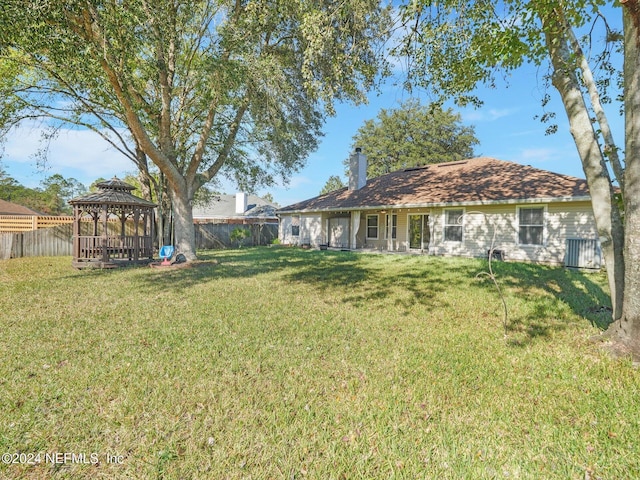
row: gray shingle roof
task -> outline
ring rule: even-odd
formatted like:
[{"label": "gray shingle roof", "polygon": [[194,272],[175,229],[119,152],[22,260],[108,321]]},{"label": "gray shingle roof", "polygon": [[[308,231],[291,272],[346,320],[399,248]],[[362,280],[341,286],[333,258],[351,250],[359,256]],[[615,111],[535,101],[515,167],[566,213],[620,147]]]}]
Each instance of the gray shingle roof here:
[{"label": "gray shingle roof", "polygon": [[221,218],[244,217],[275,217],[276,206],[257,196],[252,194],[248,194],[247,199],[247,208],[243,214],[236,214],[236,196],[223,194],[215,197],[207,205],[197,205],[193,207],[193,214],[194,218]]},{"label": "gray shingle roof", "polygon": [[131,186],[115,177],[108,181],[97,183],[99,190],[73,199],[68,202],[70,204],[102,204],[121,205],[150,207],[156,207],[154,203],[133,195],[130,193],[135,187]]}]

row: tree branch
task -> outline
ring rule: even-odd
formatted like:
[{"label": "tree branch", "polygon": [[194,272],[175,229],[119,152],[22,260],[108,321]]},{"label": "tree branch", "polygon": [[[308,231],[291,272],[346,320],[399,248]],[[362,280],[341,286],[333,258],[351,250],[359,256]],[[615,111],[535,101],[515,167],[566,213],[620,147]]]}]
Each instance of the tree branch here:
[{"label": "tree branch", "polygon": [[606,114],[602,106],[596,84],[589,64],[572,29],[565,18],[563,16],[563,22],[567,37],[582,73],[583,80],[589,94],[590,101],[600,128],[604,142],[603,154],[608,158],[612,167],[615,177],[622,190],[624,191],[624,169],[618,155],[618,148],[615,143]]},{"label": "tree branch", "polygon": [[200,181],[198,187],[205,184],[213,178],[224,164],[228,158],[237,136],[241,128],[242,119],[249,105],[248,95],[247,95],[238,109],[232,124],[230,131],[225,140],[223,147],[214,163],[204,172],[200,176]]},{"label": "tree branch", "polygon": [[139,117],[129,95],[136,90],[131,86],[126,86],[121,83],[121,78],[112,66],[113,61],[108,57],[108,42],[97,21],[97,13],[87,1],[84,7],[80,23],[75,19],[70,17],[69,20],[78,33],[98,48],[102,49],[104,54],[99,57],[100,64],[116,96],[123,107],[123,113],[126,118],[126,122],[139,147],[166,173],[168,181],[176,185],[184,185],[184,179],[173,160],[154,144],[150,138]]}]

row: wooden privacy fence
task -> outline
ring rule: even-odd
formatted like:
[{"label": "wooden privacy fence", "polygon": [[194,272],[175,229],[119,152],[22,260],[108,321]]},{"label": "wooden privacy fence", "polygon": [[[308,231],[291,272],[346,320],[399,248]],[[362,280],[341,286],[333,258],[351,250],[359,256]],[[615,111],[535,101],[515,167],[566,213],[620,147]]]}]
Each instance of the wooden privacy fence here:
[{"label": "wooden privacy fence", "polygon": [[[18,258],[32,256],[72,256],[72,241],[73,233],[71,223],[48,228],[42,228],[37,230],[11,233],[0,233],[0,259]],[[195,224],[196,248],[201,249],[236,248],[238,243],[230,239],[234,229],[240,229],[248,231],[248,236],[241,240],[240,245],[246,246],[269,245],[278,235],[278,224],[248,224],[244,225],[224,224]],[[113,224],[114,232],[120,225]],[[83,229],[92,225],[82,225]]]},{"label": "wooden privacy fence", "polygon": [[[235,248],[239,246],[249,246],[268,245],[272,243],[274,239],[278,238],[278,224],[259,224],[255,223],[251,224],[209,223],[195,223],[195,235],[196,249],[206,249]],[[240,241],[240,245],[238,245],[238,241],[232,240],[233,231],[239,229],[247,232],[247,236]]]},{"label": "wooden privacy fence", "polygon": [[23,232],[53,227],[58,225],[69,224],[73,223],[74,219],[73,216],[40,216],[18,215],[0,215],[0,233]]},{"label": "wooden privacy fence", "polygon": [[[69,223],[30,231],[19,231],[12,233],[0,233],[0,259],[17,258],[35,256],[61,256],[72,255],[73,237],[73,225]],[[88,233],[93,225],[88,222],[81,222],[81,230]],[[109,223],[109,230],[115,232],[119,229],[119,223],[115,221]],[[128,231],[129,225],[126,225],[126,230]]]},{"label": "wooden privacy fence", "polygon": [[0,259],[15,258],[37,256],[66,256],[72,254],[72,225],[68,224],[37,230],[14,233],[6,233],[0,234]]},{"label": "wooden privacy fence", "polygon": [[[16,258],[32,256],[59,256],[72,255],[73,237],[73,217],[69,217],[72,222],[67,224],[27,231],[19,231],[12,233],[0,233],[0,259]],[[110,236],[120,235],[121,226],[119,219],[109,219],[108,226]],[[93,223],[82,221],[80,225],[81,232],[86,235],[90,235],[93,227]],[[128,220],[125,224],[125,234],[129,235],[133,231],[134,227]]]}]

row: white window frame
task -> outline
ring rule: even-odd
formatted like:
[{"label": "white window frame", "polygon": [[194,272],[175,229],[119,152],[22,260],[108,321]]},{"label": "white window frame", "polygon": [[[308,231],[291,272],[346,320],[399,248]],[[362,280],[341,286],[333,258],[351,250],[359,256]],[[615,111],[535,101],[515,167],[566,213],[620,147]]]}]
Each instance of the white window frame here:
[{"label": "white window frame", "polygon": [[[434,240],[433,227],[431,223],[432,213],[414,212],[408,212],[406,215],[406,231],[405,236],[407,249],[413,251],[428,251]],[[415,216],[419,216],[423,218],[420,222],[422,230],[421,233],[421,248],[411,247],[411,219],[409,218]],[[429,237],[427,242],[425,244],[425,232],[424,228],[425,224],[425,216],[427,219],[427,225]]]},{"label": "white window frame", "polygon": [[[442,222],[443,227],[442,234],[443,242],[447,243],[460,244],[464,242],[464,234],[465,228],[466,213],[464,208],[447,208],[443,209]],[[448,240],[446,237],[446,227],[450,227],[453,226],[459,226],[461,229],[461,240]],[[452,224],[447,223],[447,211],[460,211],[462,212],[461,216],[462,220],[460,223]]]},{"label": "white window frame", "polygon": [[[396,241],[397,237],[398,215],[394,213],[395,214],[385,214],[385,227],[384,232],[383,239],[388,240],[389,222],[391,218],[392,223],[391,228],[391,238]],[[395,219],[395,224],[394,222]]]},{"label": "white window frame", "polygon": [[[366,216],[365,227],[366,231],[365,235],[367,240],[378,240],[379,238],[379,215],[377,214],[367,214]],[[376,237],[370,236],[369,235],[369,228],[375,228],[376,233]],[[369,225],[369,219],[371,218],[376,218],[376,223],[375,227]]]},{"label": "white window frame", "polygon": [[[300,237],[300,233],[301,219],[300,215],[292,215],[291,220],[291,236],[294,237]],[[294,234],[294,227],[297,227],[298,232]]]},{"label": "white window frame", "polygon": [[[520,205],[516,207],[516,222],[517,226],[516,231],[516,245],[524,247],[545,247],[547,244],[547,205],[535,204],[533,205]],[[542,209],[543,220],[542,221],[542,242],[538,244],[536,243],[531,244],[525,243],[520,243],[520,210],[530,210],[532,209]],[[527,227],[539,226],[541,225],[523,225]]]}]

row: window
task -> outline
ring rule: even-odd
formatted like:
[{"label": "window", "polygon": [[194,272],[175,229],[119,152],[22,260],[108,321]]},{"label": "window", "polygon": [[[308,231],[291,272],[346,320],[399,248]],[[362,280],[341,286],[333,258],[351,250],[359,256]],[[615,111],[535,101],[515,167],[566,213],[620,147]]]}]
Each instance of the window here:
[{"label": "window", "polygon": [[544,207],[535,207],[531,208],[527,207],[520,207],[518,211],[519,237],[519,244],[524,245],[543,245],[544,237]]},{"label": "window", "polygon": [[300,217],[297,215],[293,215],[292,218],[291,226],[292,232],[291,231],[292,236],[299,236],[300,228]]},{"label": "window", "polygon": [[378,215],[367,215],[366,220],[367,229],[366,231],[366,235],[368,239],[378,239]]},{"label": "window", "polygon": [[444,241],[451,242],[462,242],[463,236],[463,225],[462,225],[464,210],[460,209],[452,209],[450,210],[445,210],[444,223]]},{"label": "window", "polygon": [[391,238],[396,240],[397,236],[397,215],[395,214],[390,214],[392,215],[387,214],[386,217],[384,236],[385,239],[388,239],[389,226],[390,216],[391,218]]}]

